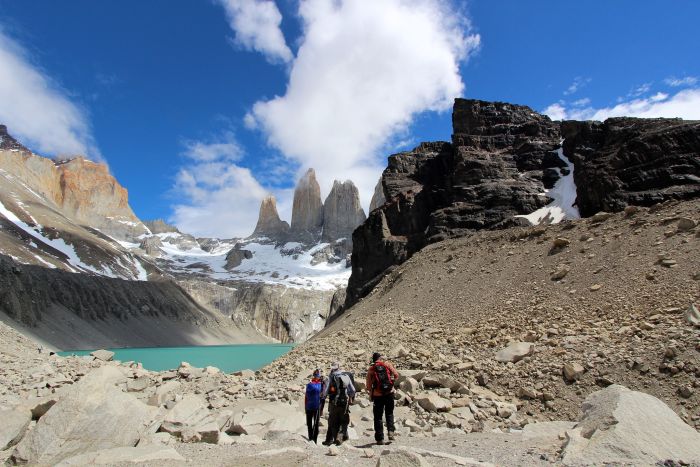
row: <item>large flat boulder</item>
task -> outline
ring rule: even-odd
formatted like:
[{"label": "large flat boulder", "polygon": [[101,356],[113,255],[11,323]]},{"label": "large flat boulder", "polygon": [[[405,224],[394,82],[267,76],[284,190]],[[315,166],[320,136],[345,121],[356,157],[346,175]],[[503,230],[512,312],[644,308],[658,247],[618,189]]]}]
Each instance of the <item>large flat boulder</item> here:
[{"label": "large flat boulder", "polygon": [[658,399],[645,393],[633,391],[619,385],[613,385],[587,396],[582,407],[584,414],[573,430],[567,431],[567,442],[564,449],[562,462],[566,465],[592,465],[615,464],[651,465],[668,460],[681,461],[688,463],[700,463],[700,434],[681,420],[672,409]]},{"label": "large flat boulder", "polygon": [[204,399],[196,395],[188,394],[171,409],[167,412],[161,425],[160,430],[180,437],[188,441],[202,441],[214,444],[218,443],[219,431],[219,425],[217,424],[215,415],[210,412]]},{"label": "large flat boulder", "polygon": [[235,434],[257,435],[263,437],[269,431],[287,431],[293,433],[305,428],[305,417],[301,412],[291,405],[279,402],[269,402],[235,411],[233,415],[228,433]]},{"label": "large flat boulder", "polygon": [[4,450],[18,443],[26,431],[32,419],[32,415],[30,411],[26,409],[17,409],[15,410],[4,410],[0,411],[0,451]]},{"label": "large flat boulder", "polygon": [[80,465],[80,466],[93,465],[122,465],[148,463],[155,465],[161,464],[170,461],[177,461],[184,462],[187,460],[173,448],[164,446],[154,445],[145,445],[136,447],[123,447],[91,452],[79,455],[66,459],[57,465],[57,467]]},{"label": "large flat boulder", "polygon": [[149,428],[157,410],[141,402],[133,396],[122,391],[117,385],[122,385],[127,381],[124,375],[117,367],[105,366],[92,371],[65,393],[60,400],[44,415],[40,418],[37,424],[16,447],[11,457],[11,462],[22,463],[52,465],[82,453],[120,447],[132,447]]},{"label": "large flat boulder", "polygon": [[496,354],[496,360],[503,363],[511,362],[515,363],[534,353],[534,346],[532,343],[524,342],[513,342]]}]

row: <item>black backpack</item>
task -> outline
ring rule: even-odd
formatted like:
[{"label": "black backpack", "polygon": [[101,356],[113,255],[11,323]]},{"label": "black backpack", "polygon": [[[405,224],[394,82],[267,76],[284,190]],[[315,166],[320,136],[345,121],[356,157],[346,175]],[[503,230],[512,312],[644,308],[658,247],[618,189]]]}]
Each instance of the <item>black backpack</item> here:
[{"label": "black backpack", "polygon": [[385,395],[390,394],[394,386],[394,382],[388,369],[386,365],[382,361],[377,361],[374,365],[374,388],[378,389]]},{"label": "black backpack", "polygon": [[347,388],[342,378],[340,373],[336,373],[330,377],[329,386],[329,396],[330,402],[338,406],[343,406],[348,404],[348,399]]}]

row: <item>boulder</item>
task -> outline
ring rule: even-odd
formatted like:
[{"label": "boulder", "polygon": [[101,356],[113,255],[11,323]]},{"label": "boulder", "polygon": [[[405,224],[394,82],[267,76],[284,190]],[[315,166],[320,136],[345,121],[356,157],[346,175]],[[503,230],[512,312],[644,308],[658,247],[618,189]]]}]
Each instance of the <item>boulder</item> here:
[{"label": "boulder", "polygon": [[567,363],[563,365],[562,371],[563,375],[567,382],[573,382],[579,379],[583,374],[585,370],[583,366],[577,363],[573,362],[571,363]]},{"label": "boulder", "polygon": [[268,403],[262,403],[235,411],[229,428],[226,433],[233,434],[239,434],[256,435],[264,437],[267,432],[272,430],[296,432],[305,427],[305,419],[301,411],[288,404],[277,402],[270,402]]},{"label": "boulder", "polygon": [[184,462],[187,460],[182,456],[173,448],[154,444],[135,447],[122,447],[96,451],[78,455],[64,460],[57,465],[57,467],[70,466],[77,465],[81,466],[92,465],[117,465],[147,463],[160,464],[175,461]]},{"label": "boulder", "polygon": [[108,361],[112,361],[115,354],[113,352],[102,349],[101,350],[97,350],[91,353],[90,355],[94,357],[95,359],[107,362]]},{"label": "boulder", "polygon": [[150,377],[146,376],[142,376],[135,379],[129,379],[127,382],[127,392],[139,392],[143,391],[149,387],[151,383]]},{"label": "boulder", "polygon": [[418,381],[411,377],[405,377],[399,384],[399,388],[403,391],[407,393],[412,394],[418,391],[419,387]]},{"label": "boulder", "polygon": [[432,394],[425,394],[419,395],[415,397],[415,402],[421,407],[425,410],[431,412],[447,412],[452,408],[452,404],[450,400],[442,398],[436,394],[430,393]]},{"label": "boulder", "polygon": [[159,406],[163,404],[168,400],[169,396],[181,386],[181,382],[172,380],[166,382],[160,386],[157,387],[154,394],[150,397],[148,401],[148,405],[155,406]]},{"label": "boulder", "polygon": [[618,385],[612,385],[607,388],[589,395],[582,406],[583,416],[573,429],[567,432],[567,441],[563,451],[562,462],[566,465],[593,465],[614,464],[651,465],[670,460],[677,461],[682,460],[687,463],[700,463],[700,434],[681,420],[676,413],[660,400],[648,394],[634,391]]},{"label": "boulder", "polygon": [[4,410],[0,411],[0,436],[0,451],[4,450],[18,443],[25,433],[32,419],[32,412],[26,409],[15,409],[13,410]]},{"label": "boulder", "polygon": [[686,312],[686,319],[688,323],[696,327],[700,327],[700,313],[694,303],[690,303],[690,304]]},{"label": "boulder", "polygon": [[532,343],[524,342],[514,342],[496,353],[496,360],[500,362],[517,362],[525,357],[534,354],[534,346]]},{"label": "boulder", "polygon": [[45,464],[57,464],[63,460],[85,452],[121,447],[134,446],[141,436],[149,430],[157,409],[148,406],[131,395],[123,392],[116,386],[126,384],[126,377],[117,367],[105,366],[94,370],[70,388],[48,412],[40,418],[36,425],[15,448],[11,460],[16,463]]},{"label": "boulder", "polygon": [[406,448],[398,448],[400,449],[384,450],[381,455],[377,460],[376,467],[430,467],[431,464],[426,461],[422,456]]},{"label": "boulder", "polygon": [[201,441],[209,443],[216,444],[218,440],[219,426],[214,415],[208,410],[206,402],[199,396],[192,394],[188,394],[183,397],[181,401],[177,402],[173,408],[167,412],[161,425],[159,430],[184,438],[184,435],[188,430],[194,434],[190,439],[192,441],[196,436]]}]

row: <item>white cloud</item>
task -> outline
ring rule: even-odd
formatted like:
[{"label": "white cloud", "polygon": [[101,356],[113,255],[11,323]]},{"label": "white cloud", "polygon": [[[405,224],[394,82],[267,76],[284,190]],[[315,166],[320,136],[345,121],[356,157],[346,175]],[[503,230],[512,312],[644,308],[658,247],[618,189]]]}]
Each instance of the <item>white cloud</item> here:
[{"label": "white cloud", "polygon": [[563,95],[570,95],[575,93],[588,84],[591,80],[591,78],[586,78],[578,76],[574,80],[572,84],[564,91]]},{"label": "white cloud", "polygon": [[266,101],[257,102],[246,120],[246,127],[255,126],[266,134],[269,143],[304,170],[308,167],[314,167],[326,194],[334,178],[353,180],[359,187],[363,204],[367,206],[379,175],[385,164],[385,150],[395,136],[405,133],[415,115],[421,112],[450,110],[454,98],[463,94],[464,88],[458,65],[479,47],[480,37],[470,33],[467,20],[442,0],[376,0],[369,2],[350,0],[300,0],[299,16],[304,26],[297,55],[291,65],[289,80],[285,94]]},{"label": "white cloud", "polygon": [[32,63],[26,51],[16,42],[0,30],[0,122],[8,126],[8,131],[21,142],[38,152],[48,156],[65,155],[85,155],[94,159],[102,159],[96,146],[84,111],[68,99],[63,91],[40,69]]},{"label": "white cloud", "polygon": [[217,0],[225,9],[230,26],[235,33],[235,42],[247,49],[263,53],[270,63],[286,63],[292,60],[293,55],[286,42],[280,27],[282,16],[275,3],[270,0]]},{"label": "white cloud", "polygon": [[687,76],[681,78],[671,77],[664,79],[664,83],[672,87],[690,87],[696,85],[698,82],[698,77]]},{"label": "white cloud", "polygon": [[235,139],[232,132],[226,132],[222,141],[212,142],[207,142],[187,140],[184,142],[185,148],[184,155],[196,161],[205,162],[220,160],[238,161],[242,156],[244,152]]},{"label": "white cloud", "polygon": [[561,102],[550,105],[543,112],[555,120],[564,120],[568,119],[579,120],[604,120],[611,117],[619,117],[624,116],[650,118],[657,117],[674,118],[678,117],[683,119],[696,120],[700,119],[700,88],[689,88],[680,91],[671,96],[664,93],[657,93],[651,96],[634,99],[620,103],[612,107],[598,108],[589,107],[583,108],[567,108]]},{"label": "white cloud", "polygon": [[245,237],[251,233],[255,225],[261,200],[268,192],[256,179],[249,169],[236,164],[245,154],[231,132],[227,131],[218,139],[211,141],[201,141],[185,140],[182,154],[187,160],[176,175],[175,184],[172,191],[179,201],[172,207],[173,212],[169,220],[175,224],[182,231],[198,236],[227,238],[234,237]]}]

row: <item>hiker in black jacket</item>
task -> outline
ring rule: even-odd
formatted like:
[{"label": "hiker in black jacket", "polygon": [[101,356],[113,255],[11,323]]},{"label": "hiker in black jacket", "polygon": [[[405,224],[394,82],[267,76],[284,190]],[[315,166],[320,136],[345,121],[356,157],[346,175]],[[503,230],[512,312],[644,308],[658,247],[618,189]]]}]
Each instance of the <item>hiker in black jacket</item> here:
[{"label": "hiker in black jacket", "polygon": [[340,445],[345,439],[343,431],[343,426],[349,423],[349,406],[353,403],[356,391],[350,376],[342,372],[338,363],[334,362],[331,366],[331,370],[323,396],[327,396],[328,406],[328,429],[326,438],[323,444],[327,446],[333,443]]}]

